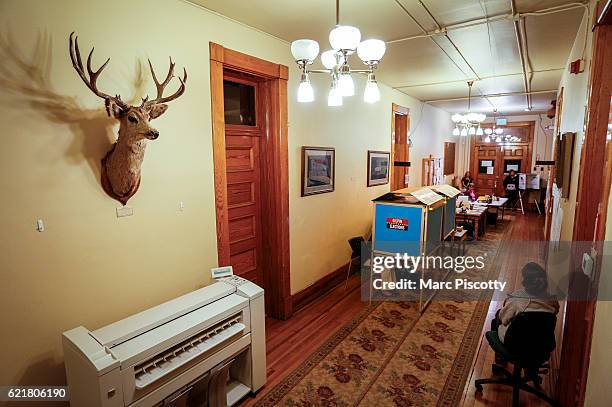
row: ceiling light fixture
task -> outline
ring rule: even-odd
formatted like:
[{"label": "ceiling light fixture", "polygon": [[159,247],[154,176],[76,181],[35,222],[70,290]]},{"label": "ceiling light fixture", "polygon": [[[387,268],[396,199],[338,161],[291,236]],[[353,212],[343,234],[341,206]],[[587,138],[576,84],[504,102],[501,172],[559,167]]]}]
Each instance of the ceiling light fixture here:
[{"label": "ceiling light fixture", "polygon": [[459,136],[476,135],[480,136],[483,135],[483,131],[480,125],[486,118],[486,114],[471,112],[471,92],[473,84],[473,81],[468,81],[468,113],[464,115],[458,113],[454,114],[451,118],[455,125],[453,132],[453,136],[461,135]]},{"label": "ceiling light fixture", "polygon": [[[380,101],[380,93],[374,72],[386,51],[386,45],[384,41],[376,39],[361,40],[361,33],[358,28],[339,24],[339,0],[336,0],[336,25],[329,34],[329,41],[332,49],[321,53],[321,61],[325,69],[319,70],[311,70],[307,67],[312,64],[317,57],[320,49],[318,42],[308,39],[302,39],[291,42],[291,52],[296,62],[302,71],[302,74],[297,96],[298,102],[314,102],[314,93],[309,77],[309,73],[324,73],[331,76],[331,85],[328,97],[328,106],[342,106],[343,97],[349,97],[355,95],[355,85],[352,74],[356,73],[367,74],[367,80],[363,98],[365,103],[374,103]],[[349,58],[354,52],[368,68],[361,70],[350,69]]]}]

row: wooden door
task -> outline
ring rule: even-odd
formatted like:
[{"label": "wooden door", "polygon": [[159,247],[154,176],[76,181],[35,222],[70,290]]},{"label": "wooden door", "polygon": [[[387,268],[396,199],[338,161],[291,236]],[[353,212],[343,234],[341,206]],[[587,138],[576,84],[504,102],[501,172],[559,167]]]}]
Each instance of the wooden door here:
[{"label": "wooden door", "polygon": [[391,192],[405,187],[409,184],[406,180],[409,172],[409,144],[408,140],[409,128],[409,122],[408,109],[397,105],[393,104],[392,109],[392,143],[391,166]]},{"label": "wooden door", "polygon": [[[482,195],[495,193],[500,196],[506,195],[503,186],[503,181],[510,169],[514,169],[517,173],[531,173],[534,128],[535,122],[511,122],[504,126],[504,135],[510,135],[518,138],[519,142],[512,142],[496,143],[495,135],[491,136],[491,141],[485,142],[486,136],[475,136],[471,156],[471,172],[474,179],[476,194]],[[493,124],[485,124],[484,128],[491,127]]]},{"label": "wooden door", "polygon": [[258,83],[244,78],[227,74],[224,78],[224,82],[226,114],[225,137],[227,197],[230,254],[230,263],[233,267],[234,274],[254,282],[260,286],[265,288],[264,271],[262,256],[262,228],[261,197],[262,193],[260,141],[262,133],[258,115]]},{"label": "wooden door", "polygon": [[503,188],[499,188],[503,180],[500,180],[502,164],[500,154],[500,147],[496,145],[475,145],[472,163],[472,175],[474,179],[475,189],[478,195],[493,194],[501,195]]}]

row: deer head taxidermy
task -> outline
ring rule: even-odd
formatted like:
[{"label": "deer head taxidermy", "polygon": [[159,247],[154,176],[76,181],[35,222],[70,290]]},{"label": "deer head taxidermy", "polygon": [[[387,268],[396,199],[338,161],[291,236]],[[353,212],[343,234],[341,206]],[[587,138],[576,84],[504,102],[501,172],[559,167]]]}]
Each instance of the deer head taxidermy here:
[{"label": "deer head taxidermy", "polygon": [[147,140],[156,140],[159,136],[159,132],[151,126],[150,121],[159,117],[169,108],[166,103],[176,99],[184,93],[187,73],[184,68],[182,78],[178,77],[181,85],[173,94],[163,97],[164,89],[174,77],[174,69],[175,65],[170,57],[170,67],[165,79],[160,83],[157,78],[150,61],[148,61],[152,77],[157,89],[157,95],[155,99],[149,100],[148,96],[142,99],[142,103],[138,106],[131,106],[122,101],[119,95],[111,96],[98,90],[96,82],[100,74],[109,63],[110,58],[95,72],[91,66],[94,47],[88,54],[85,71],[80,54],[78,42],[78,36],[73,39],[74,31],[70,36],[69,43],[72,65],[88,88],[96,95],[104,100],[105,107],[108,115],[117,119],[120,123],[118,138],[116,142],[101,161],[101,179],[102,187],[108,195],[125,205],[139,188],[141,176],[141,166],[144,156]]}]

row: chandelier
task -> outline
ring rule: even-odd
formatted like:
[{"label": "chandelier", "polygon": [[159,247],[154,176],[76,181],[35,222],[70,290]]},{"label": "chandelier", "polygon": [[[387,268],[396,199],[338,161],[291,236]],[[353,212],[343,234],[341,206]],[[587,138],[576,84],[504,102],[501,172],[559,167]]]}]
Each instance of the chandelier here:
[{"label": "chandelier", "polygon": [[[313,73],[322,73],[330,75],[331,81],[328,97],[328,106],[342,106],[344,97],[349,97],[355,95],[355,85],[351,74],[356,73],[367,75],[367,80],[363,96],[364,103],[374,103],[380,101],[380,93],[374,72],[387,49],[384,41],[376,39],[361,40],[361,33],[358,28],[339,24],[339,0],[336,0],[336,25],[329,34],[329,41],[332,49],[322,53],[320,58],[325,69],[308,69],[317,57],[320,49],[317,41],[306,39],[301,39],[291,42],[291,52],[296,62],[302,71],[301,78],[297,94],[297,100],[302,103],[314,101],[314,92],[309,75]],[[367,69],[351,69],[348,58],[356,52]]]},{"label": "chandelier", "polygon": [[455,125],[453,132],[453,136],[483,135],[483,130],[480,125],[486,118],[486,114],[471,112],[471,93],[473,81],[468,81],[468,113],[464,115],[458,113],[454,114],[451,118]]}]

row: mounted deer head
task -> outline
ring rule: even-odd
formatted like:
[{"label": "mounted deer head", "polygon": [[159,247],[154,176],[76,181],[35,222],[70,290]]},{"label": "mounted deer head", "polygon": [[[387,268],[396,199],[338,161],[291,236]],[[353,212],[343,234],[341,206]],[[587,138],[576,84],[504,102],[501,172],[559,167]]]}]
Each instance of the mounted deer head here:
[{"label": "mounted deer head", "polygon": [[139,106],[131,106],[122,101],[119,95],[111,96],[98,90],[96,83],[100,74],[109,62],[110,58],[96,71],[92,69],[91,65],[94,48],[89,52],[86,65],[87,73],[84,69],[78,45],[78,36],[73,39],[74,31],[69,38],[70,55],[73,66],[83,81],[92,92],[104,100],[107,114],[119,120],[120,124],[118,138],[116,142],[101,161],[101,179],[102,187],[108,195],[125,205],[139,188],[141,175],[141,166],[144,156],[147,140],[156,140],[159,136],[159,132],[151,126],[150,121],[162,115],[169,108],[165,103],[172,101],[184,93],[187,73],[184,68],[183,78],[178,77],[180,85],[176,92],[168,96],[163,96],[165,88],[174,76],[174,69],[175,65],[170,57],[170,67],[165,79],[160,83],[157,78],[150,61],[148,62],[152,77],[157,89],[157,95],[155,99],[150,100],[146,97]]}]

